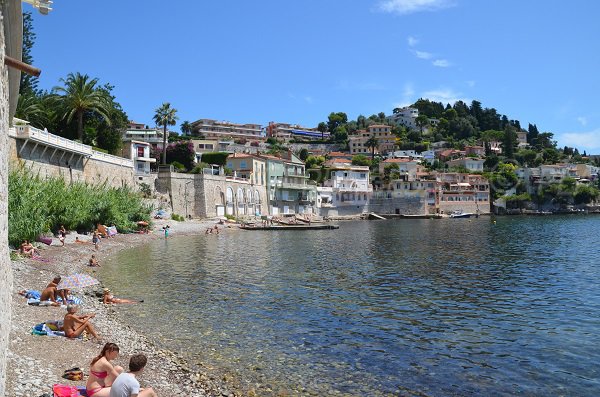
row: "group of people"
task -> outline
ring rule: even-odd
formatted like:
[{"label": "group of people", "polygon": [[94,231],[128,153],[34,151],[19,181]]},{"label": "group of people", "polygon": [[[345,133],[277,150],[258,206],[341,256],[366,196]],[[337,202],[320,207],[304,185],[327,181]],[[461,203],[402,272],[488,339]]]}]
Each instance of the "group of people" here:
[{"label": "group of people", "polygon": [[39,250],[32,244],[30,240],[24,240],[24,241],[20,246],[19,251],[22,255],[33,258],[34,256],[39,255]]},{"label": "group of people", "polygon": [[217,225],[215,225],[214,228],[207,228],[205,234],[213,234],[213,232],[218,235],[219,233],[219,229]]},{"label": "group of people", "polygon": [[119,366],[115,366],[110,362],[117,358],[119,354],[119,346],[113,343],[106,343],[98,356],[93,359],[90,364],[89,376],[86,386],[87,397],[156,397],[157,395],[152,388],[141,388],[137,378],[143,371],[147,363],[147,357],[143,354],[136,354],[130,357],[128,368],[129,372],[124,372],[123,368]]}]

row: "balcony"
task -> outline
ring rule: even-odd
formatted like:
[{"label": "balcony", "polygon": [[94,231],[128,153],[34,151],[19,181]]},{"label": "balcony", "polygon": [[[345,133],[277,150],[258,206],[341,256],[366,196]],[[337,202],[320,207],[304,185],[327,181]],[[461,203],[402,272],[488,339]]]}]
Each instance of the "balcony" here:
[{"label": "balcony", "polygon": [[93,152],[92,147],[81,143],[77,142],[52,134],[47,131],[41,130],[28,125],[18,125],[10,129],[10,132],[14,131],[13,136],[20,139],[23,139],[43,144],[47,146],[66,151],[90,157]]},{"label": "balcony", "polygon": [[292,177],[286,176],[281,176],[276,178],[275,182],[275,186],[279,188],[287,189],[306,190],[310,190],[315,186],[311,184],[307,184],[307,177],[303,176],[300,177],[296,176]]},{"label": "balcony", "polygon": [[133,160],[137,161],[141,161],[153,163],[157,161],[156,160],[155,158],[147,157],[139,157],[137,156],[133,158],[135,159]]}]

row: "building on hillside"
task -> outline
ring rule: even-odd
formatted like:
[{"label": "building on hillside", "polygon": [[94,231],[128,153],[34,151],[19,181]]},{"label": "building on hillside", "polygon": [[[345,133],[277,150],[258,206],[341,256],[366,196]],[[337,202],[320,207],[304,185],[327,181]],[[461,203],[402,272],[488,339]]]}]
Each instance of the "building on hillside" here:
[{"label": "building on hillside", "polygon": [[374,152],[378,154],[386,155],[394,150],[396,140],[396,136],[392,132],[392,127],[387,125],[371,125],[365,130],[357,130],[354,134],[349,136],[349,146],[351,155],[362,154],[368,155],[372,152],[371,148],[366,146],[367,142],[370,138],[375,138],[377,141],[377,146]]},{"label": "building on hillside", "polygon": [[143,124],[130,121],[128,127],[123,133],[122,138],[123,142],[126,142],[134,140],[140,142],[147,142],[154,149],[162,148],[163,140],[163,130],[158,128],[151,128]]},{"label": "building on hillside", "polygon": [[339,159],[332,159],[323,164],[329,177],[324,181],[323,187],[317,187],[318,196],[317,201],[317,207],[320,208],[320,215],[327,216],[356,215],[364,213],[373,189],[370,184],[369,170],[369,166],[358,166],[352,165],[350,161]]},{"label": "building on hillside", "polygon": [[[266,204],[262,202],[261,197],[266,197],[266,184],[267,180],[266,167],[266,161],[259,156],[251,154],[241,153],[233,153],[227,157],[226,167],[232,171],[233,175],[228,176],[227,180],[246,183],[249,185],[246,189],[239,187],[236,189],[227,189],[225,197],[225,213],[231,215],[253,215],[255,216],[268,214],[268,208]],[[259,194],[264,191],[264,194]]]},{"label": "building on hillside", "polygon": [[461,151],[456,149],[442,149],[444,150],[435,151],[437,156],[440,161],[445,162],[452,159],[464,157],[465,155],[465,151]]},{"label": "building on hillside", "polygon": [[456,211],[461,212],[478,214],[489,213],[490,207],[490,194],[489,181],[481,175],[474,175],[466,173],[439,173],[436,177],[436,199],[435,212],[441,214],[450,214]]},{"label": "building on hillside", "polygon": [[387,120],[397,125],[406,127],[408,129],[417,129],[416,119],[419,115],[419,112],[417,108],[407,107],[399,109],[399,111],[387,117]]},{"label": "building on hillside", "polygon": [[351,153],[341,152],[335,151],[334,151],[327,153],[327,155],[326,155],[328,159],[336,159],[351,160],[353,156]]},{"label": "building on hillside", "polygon": [[465,146],[465,155],[468,156],[473,156],[484,157],[485,155],[485,148],[482,146]]},{"label": "building on hillside", "polygon": [[402,158],[390,158],[392,159],[387,159],[379,163],[379,175],[384,176],[386,167],[394,166],[398,168],[393,172],[397,172],[400,176],[397,179],[405,181],[411,181],[416,179],[417,172],[421,170],[419,167],[419,161]]},{"label": "building on hillside", "polygon": [[260,141],[264,141],[266,138],[263,133],[261,124],[238,124],[225,121],[220,121],[209,119],[199,119],[191,124],[192,136],[213,140],[239,140]]},{"label": "building on hillside", "polygon": [[471,172],[483,172],[485,160],[481,159],[468,157],[463,158],[455,159],[447,161],[446,164],[449,168],[463,168]]},{"label": "building on hillside", "polygon": [[156,159],[150,156],[150,151],[151,147],[150,143],[140,141],[133,140],[129,141],[124,141],[121,151],[122,157],[132,160],[134,165],[134,171],[136,175],[149,175],[151,171],[151,164],[156,163]]},{"label": "building on hillside", "polygon": [[528,146],[527,137],[527,132],[525,131],[519,131],[516,133],[517,137],[518,147],[520,148],[524,148]]},{"label": "building on hillside", "polygon": [[266,136],[271,137],[288,142],[293,139],[298,140],[306,140],[306,141],[318,139],[328,139],[330,135],[328,131],[321,133],[315,128],[302,127],[302,126],[294,124],[270,122],[266,128]]}]

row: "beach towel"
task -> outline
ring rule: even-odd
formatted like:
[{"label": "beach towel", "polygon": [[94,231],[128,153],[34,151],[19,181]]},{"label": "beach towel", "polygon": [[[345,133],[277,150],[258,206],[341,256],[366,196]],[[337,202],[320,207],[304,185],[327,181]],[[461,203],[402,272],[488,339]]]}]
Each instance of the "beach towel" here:
[{"label": "beach towel", "polygon": [[[44,301],[40,301],[40,300],[41,299],[32,297],[27,299],[27,303],[28,305],[37,306],[50,306],[52,305],[52,301],[48,300]],[[71,295],[69,295],[67,299],[67,304],[73,304],[80,305],[83,303],[82,299]],[[57,301],[63,305],[62,298],[58,296]]]},{"label": "beach towel", "polygon": [[64,337],[65,333],[59,330],[63,325],[63,320],[51,320],[44,323],[36,324],[32,329],[32,334],[42,336],[46,335],[49,336],[60,336]]},{"label": "beach towel", "polygon": [[73,386],[69,385],[53,384],[53,396],[56,397],[81,397],[79,396],[87,397],[85,386]]},{"label": "beach towel", "polygon": [[26,290],[25,293],[24,297],[28,299],[37,299],[39,300],[41,296],[41,292],[37,290]]},{"label": "beach towel", "polygon": [[107,230],[108,236],[111,237],[117,234],[118,234],[118,232],[116,226],[110,226],[112,227],[108,227]]},{"label": "beach towel", "polygon": [[36,241],[39,242],[43,243],[47,245],[51,245],[52,243],[52,238],[44,237],[41,236],[37,238]]}]

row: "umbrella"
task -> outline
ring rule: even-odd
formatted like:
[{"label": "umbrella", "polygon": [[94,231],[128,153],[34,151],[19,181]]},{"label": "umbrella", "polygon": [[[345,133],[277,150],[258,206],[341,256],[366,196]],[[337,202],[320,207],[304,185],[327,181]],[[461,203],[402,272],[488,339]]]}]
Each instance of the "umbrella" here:
[{"label": "umbrella", "polygon": [[69,289],[82,288],[93,285],[99,284],[99,281],[87,274],[81,273],[76,273],[62,278],[56,288],[59,289]]}]

